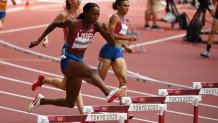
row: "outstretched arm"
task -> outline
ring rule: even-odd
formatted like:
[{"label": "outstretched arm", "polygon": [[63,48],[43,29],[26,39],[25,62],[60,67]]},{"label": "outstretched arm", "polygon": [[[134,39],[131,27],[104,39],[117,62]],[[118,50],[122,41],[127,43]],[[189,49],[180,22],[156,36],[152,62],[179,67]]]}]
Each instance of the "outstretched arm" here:
[{"label": "outstretched arm", "polygon": [[65,20],[67,21],[57,21],[50,24],[42,34],[36,41],[32,41],[29,46],[29,48],[32,48],[38,45],[45,37],[57,27],[62,28],[67,28],[68,26],[69,24],[70,26],[70,20]]},{"label": "outstretched arm", "polygon": [[[67,16],[67,14],[65,10],[62,10],[55,18],[53,21],[64,21],[66,16]],[[46,48],[48,47],[49,43],[49,39],[48,35],[43,39],[43,43],[42,46]]]},{"label": "outstretched arm", "polygon": [[110,31],[108,31],[106,26],[107,26],[105,23],[101,24],[98,22],[97,21],[94,25],[97,30],[108,43],[109,44],[113,46],[115,46],[115,40],[113,36],[108,32]]}]

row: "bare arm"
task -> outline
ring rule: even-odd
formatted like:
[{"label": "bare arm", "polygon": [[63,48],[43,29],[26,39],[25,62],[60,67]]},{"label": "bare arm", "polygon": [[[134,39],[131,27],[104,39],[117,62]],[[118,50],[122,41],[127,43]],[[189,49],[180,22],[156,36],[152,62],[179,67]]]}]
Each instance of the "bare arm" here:
[{"label": "bare arm", "polygon": [[[64,21],[66,16],[67,16],[66,11],[64,10],[62,10],[55,18],[53,21],[53,22],[56,21]],[[42,43],[43,47],[47,48],[49,43],[49,41],[48,34],[43,40],[43,45]]]},{"label": "bare arm", "polygon": [[109,27],[111,35],[113,35],[116,40],[122,40],[135,41],[137,38],[134,36],[126,35],[128,36],[122,36],[115,33],[114,33],[116,25],[117,24],[119,20],[116,15],[112,15],[110,18],[109,23]]},{"label": "bare arm", "polygon": [[109,31],[104,30],[106,29],[105,25],[106,26],[105,24],[101,24],[98,22],[97,21],[94,25],[97,30],[108,43],[109,44],[113,46],[115,46],[115,40],[113,36],[109,33]]},{"label": "bare arm", "polygon": [[135,51],[133,49],[127,46],[126,45],[126,44],[122,42],[122,47],[129,53],[133,53]]},{"label": "bare arm", "polygon": [[69,24],[71,23],[70,20],[65,20],[67,21],[57,21],[50,24],[42,34],[37,40],[30,43],[29,48],[32,48],[38,45],[45,37],[57,27],[62,28],[66,28],[71,25]]}]

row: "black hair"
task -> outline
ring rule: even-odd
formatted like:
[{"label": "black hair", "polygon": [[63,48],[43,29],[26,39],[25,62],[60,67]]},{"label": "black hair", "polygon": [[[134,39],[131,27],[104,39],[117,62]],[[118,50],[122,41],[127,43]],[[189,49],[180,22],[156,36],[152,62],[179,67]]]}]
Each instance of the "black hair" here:
[{"label": "black hair", "polygon": [[69,10],[71,9],[71,5],[69,1],[70,0],[66,0],[66,9]]},{"label": "black hair", "polygon": [[117,10],[117,4],[118,6],[122,4],[123,1],[129,1],[127,0],[114,0],[116,1],[112,4],[112,8],[115,10]]},{"label": "black hair", "polygon": [[85,13],[90,11],[91,8],[96,7],[101,8],[95,3],[90,2],[86,4],[85,4],[83,8],[83,13],[81,13],[78,17],[78,19],[84,19],[85,17]]}]

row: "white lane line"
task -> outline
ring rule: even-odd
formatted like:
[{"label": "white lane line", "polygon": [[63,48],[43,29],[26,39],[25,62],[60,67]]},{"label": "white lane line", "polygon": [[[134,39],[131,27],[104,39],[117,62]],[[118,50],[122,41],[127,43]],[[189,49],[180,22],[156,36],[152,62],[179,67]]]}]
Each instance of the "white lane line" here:
[{"label": "white lane line", "polygon": [[[31,83],[24,81],[10,78],[2,76],[0,76],[1,79],[9,80],[13,82],[20,83],[24,84],[31,85]],[[166,111],[168,112],[178,114],[188,116],[194,116],[191,114],[185,113],[169,110]],[[103,100],[104,100],[106,99],[101,97],[89,95],[83,93],[82,95],[83,95],[87,97],[98,99]],[[52,90],[64,92],[62,90],[55,88],[47,86],[43,86],[44,88]],[[211,120],[218,121],[218,119],[216,119],[208,117],[203,116],[199,116],[200,118],[205,119]],[[7,94],[15,96],[16,95],[18,94],[13,94],[7,93]],[[213,108],[218,108],[217,106],[212,106],[214,107],[210,107]],[[18,96],[21,97],[25,97],[27,99],[29,98],[24,96]],[[118,103],[120,101],[114,101]],[[32,98],[28,97],[30,98],[28,99],[34,99]],[[3,93],[1,90],[0,93]],[[145,96],[147,93],[144,93]],[[143,94],[142,92],[141,94]]]},{"label": "white lane line", "polygon": [[31,26],[27,27],[15,28],[17,29],[4,30],[0,31],[0,34],[12,33],[17,32],[31,30],[36,29],[43,28],[48,26],[48,24],[43,24],[41,25]]},{"label": "white lane line", "polygon": [[0,109],[8,110],[11,111],[25,114],[37,116],[41,114],[29,113],[27,111],[19,110],[12,108],[1,106],[0,105]]}]

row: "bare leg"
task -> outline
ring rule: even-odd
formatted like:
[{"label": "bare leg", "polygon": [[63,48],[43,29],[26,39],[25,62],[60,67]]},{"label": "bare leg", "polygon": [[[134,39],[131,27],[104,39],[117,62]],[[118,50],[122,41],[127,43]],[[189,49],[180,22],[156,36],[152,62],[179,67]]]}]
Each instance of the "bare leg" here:
[{"label": "bare leg", "polygon": [[[51,85],[64,91],[66,91],[66,78],[65,75],[63,79],[57,78],[44,78],[42,81],[43,84],[46,84]],[[80,91],[78,96],[76,100],[76,104],[81,115],[82,113],[83,115],[83,108],[82,110],[83,105],[83,101],[81,91]]]},{"label": "bare leg", "polygon": [[99,76],[104,80],[105,80],[107,74],[111,64],[111,60],[102,58],[100,56],[99,60],[98,71]]},{"label": "bare leg", "polygon": [[49,78],[47,77],[42,80],[42,84],[47,84],[55,87],[60,89],[64,91],[66,90],[66,78],[64,77],[63,79],[57,78]]},{"label": "bare leg", "polygon": [[216,32],[218,29],[218,19],[216,19],[214,18],[213,20],[211,32],[209,36],[208,37],[208,44],[212,45],[213,44]]},{"label": "bare leg", "polygon": [[80,79],[75,79],[71,77],[67,77],[66,80],[66,98],[64,99],[65,98],[54,99],[50,99],[42,98],[40,102],[41,105],[47,105],[49,104],[59,106],[68,107],[73,108],[75,104],[77,98],[80,91],[82,80]]},{"label": "bare leg", "polygon": [[[120,87],[122,86],[126,86],[127,84],[127,66],[124,58],[117,58],[116,60],[112,62],[112,67],[119,81]],[[127,96],[127,91],[126,91],[120,96],[122,97]],[[121,97],[120,100],[120,104],[122,104],[121,101]]]},{"label": "bare leg", "polygon": [[119,58],[117,59],[112,63],[112,67],[114,71],[117,76],[120,83],[120,88],[122,86],[126,86],[127,82],[127,66],[124,58]]},{"label": "bare leg", "polygon": [[4,21],[3,17],[1,20],[0,18],[0,30],[1,32],[3,25]]},{"label": "bare leg", "polygon": [[[84,78],[90,78],[92,81],[93,85],[94,85],[100,89],[101,89],[103,93],[107,96],[108,96],[110,91],[109,91],[104,83],[104,82],[100,77],[97,72],[97,70],[91,68],[82,62],[75,62],[72,64],[67,65],[70,67],[66,68],[66,71],[69,71],[64,73],[66,73],[66,76],[68,76],[72,75],[73,77]],[[72,69],[67,69],[70,68]]]},{"label": "bare leg", "polygon": [[113,101],[116,97],[120,96],[126,88],[124,87],[114,90],[110,92],[106,86],[103,81],[98,74],[97,71],[91,68],[82,62],[72,61],[74,62],[69,63],[65,69],[64,73],[66,77],[66,98],[52,99],[47,99],[42,96],[37,96],[33,102],[31,102],[28,108],[28,112],[31,112],[33,108],[36,108],[41,105],[48,105],[48,104],[65,107],[73,108],[75,104],[75,102],[79,94],[81,86],[82,80],[82,78],[90,78],[95,86],[102,90],[103,93],[108,97],[108,101],[109,103]]}]

